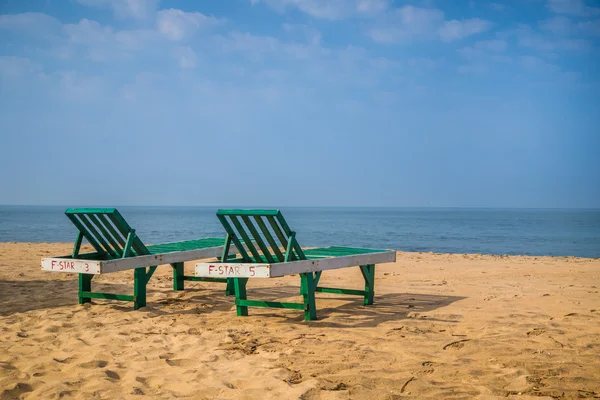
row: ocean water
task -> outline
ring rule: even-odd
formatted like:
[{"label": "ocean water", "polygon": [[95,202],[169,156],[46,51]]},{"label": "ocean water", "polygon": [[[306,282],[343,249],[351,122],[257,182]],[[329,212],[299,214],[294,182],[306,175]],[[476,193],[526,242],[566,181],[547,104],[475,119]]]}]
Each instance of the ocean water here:
[{"label": "ocean water", "polygon": [[[304,246],[336,245],[394,249],[406,251],[524,255],[538,255],[600,257],[600,210],[499,209],[391,208],[347,208],[291,207],[281,209],[291,228],[296,231],[299,242]],[[145,243],[150,244],[225,235],[215,215],[217,207],[119,207],[120,211]],[[0,242],[73,242],[77,232],[63,213],[66,207],[50,206],[0,206]]]}]

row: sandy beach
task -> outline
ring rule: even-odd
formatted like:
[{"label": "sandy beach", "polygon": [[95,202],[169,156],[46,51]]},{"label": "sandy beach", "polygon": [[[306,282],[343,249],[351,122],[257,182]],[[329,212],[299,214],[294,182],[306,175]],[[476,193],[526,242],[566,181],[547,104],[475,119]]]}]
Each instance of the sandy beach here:
[{"label": "sandy beach", "polygon": [[[72,244],[26,243],[0,243],[0,399],[56,399],[60,398],[107,399],[132,398],[249,399],[298,399],[497,398],[600,398],[600,260],[563,257],[488,256],[398,252],[396,263],[377,267],[375,306],[362,306],[362,298],[318,293],[317,298],[319,321],[305,322],[300,311],[250,308],[250,317],[236,317],[232,298],[224,296],[224,284],[187,282],[185,292],[173,292],[170,266],[160,267],[149,284],[148,306],[134,312],[130,303],[96,300],[84,306],[77,305],[77,275],[40,271],[40,258],[69,254]],[[249,298],[297,300],[299,279],[295,276],[249,282]],[[94,281],[97,290],[132,293],[132,271],[99,276]],[[363,282],[358,268],[323,273],[322,285],[360,288]],[[192,274],[192,263],[188,264],[187,273]]]}]

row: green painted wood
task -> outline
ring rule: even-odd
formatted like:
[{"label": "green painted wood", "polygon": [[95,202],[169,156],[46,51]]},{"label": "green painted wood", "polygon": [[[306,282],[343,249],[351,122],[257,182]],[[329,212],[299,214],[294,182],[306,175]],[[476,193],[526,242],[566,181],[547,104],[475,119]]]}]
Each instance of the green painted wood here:
[{"label": "green painted wood", "polygon": [[316,248],[303,250],[307,257],[333,257],[354,255],[369,254],[379,253],[389,251],[387,250],[373,249],[369,249],[346,247],[337,247]]},{"label": "green painted wood", "polygon": [[171,264],[171,265],[173,269],[173,289],[176,291],[180,291],[184,290],[184,263],[182,262],[178,262],[180,263],[175,263]]},{"label": "green painted wood", "polygon": [[147,245],[146,247],[150,254],[158,254],[182,251],[186,251],[193,250],[223,246],[225,244],[225,240],[222,238],[205,238],[203,239],[189,240],[185,241],[152,245]]},{"label": "green painted wood", "polygon": [[229,217],[231,222],[232,222],[241,238],[247,246],[254,259],[255,262],[259,262],[261,256],[243,227],[235,215],[230,215]]},{"label": "green painted wood", "polygon": [[122,257],[125,258],[130,256],[131,254],[133,242],[136,236],[135,231],[134,229],[131,229],[128,234],[127,237],[126,244],[124,248]]},{"label": "green painted wood", "polygon": [[115,239],[119,245],[121,249],[122,254],[122,250],[125,246],[126,241],[126,237],[119,233],[114,227],[107,216],[104,214],[95,214],[97,218],[101,219],[100,220],[108,230]]},{"label": "green painted wood", "polygon": [[88,214],[79,215],[79,218],[82,223],[87,229],[90,234],[94,236],[95,240],[99,243],[108,255],[112,257],[117,257],[117,253],[113,250],[94,225]]},{"label": "green painted wood", "polygon": [[77,215],[71,214],[66,214],[69,219],[84,236],[85,238],[99,254],[103,257],[106,253],[106,252],[102,247],[95,239],[83,224],[79,220]]},{"label": "green painted wood", "polygon": [[269,251],[268,247],[252,222],[248,216],[241,216],[242,220],[250,232],[256,243],[260,249],[264,258],[270,263],[276,262],[275,260]]},{"label": "green painted wood", "polygon": [[77,235],[77,237],[75,241],[72,253],[72,258],[77,258],[78,255],[81,247],[82,241],[84,237],[83,233],[80,230]]},{"label": "green painted wood", "polygon": [[146,287],[147,283],[146,278],[146,268],[138,268],[134,270],[134,311],[142,307],[146,306]]},{"label": "green painted wood", "polygon": [[90,274],[86,274],[80,273],[78,278],[79,288],[79,294],[78,296],[79,300],[79,304],[87,303],[91,301],[91,296],[82,296],[82,294],[80,293],[91,292],[91,283],[94,275]]},{"label": "green painted wood", "polygon": [[266,216],[266,219],[268,222],[283,248],[286,248],[288,242],[287,238],[284,234],[273,216]]},{"label": "green painted wood", "polygon": [[227,216],[234,215],[242,216],[243,215],[248,216],[252,216],[256,215],[261,216],[276,216],[279,212],[279,210],[252,209],[221,209],[217,211],[217,215]]},{"label": "green painted wood", "polygon": [[203,277],[192,276],[184,276],[183,280],[189,281],[210,282],[217,282],[224,283],[228,281],[228,279],[226,278]]},{"label": "green painted wood", "polygon": [[92,298],[112,300],[117,300],[124,301],[135,302],[135,296],[119,294],[109,293],[92,292],[84,291],[85,292],[80,291],[79,293],[80,299],[81,297],[88,298]]},{"label": "green painted wood", "polygon": [[375,265],[371,264],[371,265],[360,266],[361,271],[363,275],[365,281],[364,300],[364,305],[372,305],[374,301],[374,294],[375,272]]},{"label": "green painted wood", "polygon": [[[129,232],[133,230],[117,210],[112,213],[108,214],[109,217],[114,226],[120,231],[124,238],[129,235]],[[142,242],[140,238],[136,235],[134,238],[131,246],[137,255],[146,255],[150,254]]]},{"label": "green painted wood", "polygon": [[304,312],[304,316],[306,321],[317,320],[315,293],[314,276],[312,272],[300,274],[301,279],[301,283],[305,289],[303,294]]},{"label": "green painted wood", "polygon": [[217,214],[219,220],[226,231],[231,237],[232,240],[239,252],[245,262],[250,262],[251,258],[248,254],[235,232],[225,217],[225,216]]},{"label": "green painted wood", "polygon": [[237,300],[237,298],[235,302],[236,306],[257,307],[278,308],[304,310],[305,306],[303,303],[276,302],[272,301],[248,300]]},{"label": "green painted wood", "polygon": [[347,289],[341,288],[318,287],[317,287],[315,290],[317,292],[327,293],[340,294],[353,295],[364,296],[366,292],[362,290]]},{"label": "green painted wood", "polygon": [[235,292],[236,304],[236,312],[238,316],[248,316],[248,309],[247,305],[237,304],[241,301],[247,300],[246,285],[249,278],[233,278],[233,284]]},{"label": "green painted wood", "polygon": [[89,214],[88,217],[91,221],[98,229],[102,235],[114,251],[116,257],[122,257],[123,249],[117,242],[109,232],[107,227],[104,226],[104,225],[98,216],[98,214]]},{"label": "green painted wood", "polygon": [[283,262],[285,258],[280,250],[278,245],[271,234],[261,216],[253,216],[256,222],[268,243],[272,251],[277,259],[281,262]]},{"label": "green painted wood", "polygon": [[295,232],[292,232],[292,235],[288,237],[288,242],[286,247],[285,258],[285,262],[293,261],[296,258],[293,251],[294,242],[294,238]]},{"label": "green painted wood", "polygon": [[87,214],[91,213],[98,214],[109,214],[113,213],[117,211],[115,208],[69,208],[64,212],[67,214]]},{"label": "green painted wood", "polygon": [[157,266],[150,266],[146,274],[146,282],[148,282],[150,280],[157,268]]}]

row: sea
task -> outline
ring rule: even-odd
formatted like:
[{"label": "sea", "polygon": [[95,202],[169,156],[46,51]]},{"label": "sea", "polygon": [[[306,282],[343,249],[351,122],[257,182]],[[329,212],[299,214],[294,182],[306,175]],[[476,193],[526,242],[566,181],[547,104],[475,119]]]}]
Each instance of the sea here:
[{"label": "sea", "polygon": [[[512,255],[600,257],[600,209],[504,209],[482,208],[363,208],[325,207],[285,207],[280,209],[292,229],[297,232],[297,238],[302,247],[333,245],[390,249],[413,252],[468,253]],[[209,237],[223,237],[225,233],[215,215],[218,207],[140,207],[125,206],[117,208],[145,243],[152,244]],[[64,214],[65,206],[0,206],[0,242],[73,242],[77,232]]]}]

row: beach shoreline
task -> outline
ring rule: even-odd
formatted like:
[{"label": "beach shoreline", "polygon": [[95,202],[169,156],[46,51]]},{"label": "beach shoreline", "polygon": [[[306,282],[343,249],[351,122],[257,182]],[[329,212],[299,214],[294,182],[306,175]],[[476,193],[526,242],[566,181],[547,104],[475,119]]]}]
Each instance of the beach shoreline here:
[{"label": "beach shoreline", "polygon": [[[456,398],[600,398],[600,259],[545,256],[515,256],[397,252],[397,262],[376,267],[375,305],[363,307],[361,298],[318,293],[318,321],[306,322],[298,310],[250,309],[250,317],[236,317],[233,299],[225,296],[223,283],[186,282],[186,291],[173,292],[170,267],[160,267],[148,285],[148,306],[134,312],[130,303],[94,300],[92,305],[77,305],[77,275],[40,271],[40,258],[70,254],[71,243],[0,243],[0,325],[4,339],[0,343],[0,398],[138,398],[143,394],[157,398],[280,398],[329,399]],[[261,298],[289,301],[298,298],[299,278],[292,276],[249,281],[249,299],[259,292]],[[100,290],[131,294],[133,286],[132,271],[97,276],[93,281]],[[322,285],[360,288],[363,282],[358,268],[325,271]],[[191,274],[194,263],[186,263],[187,274]]]}]

